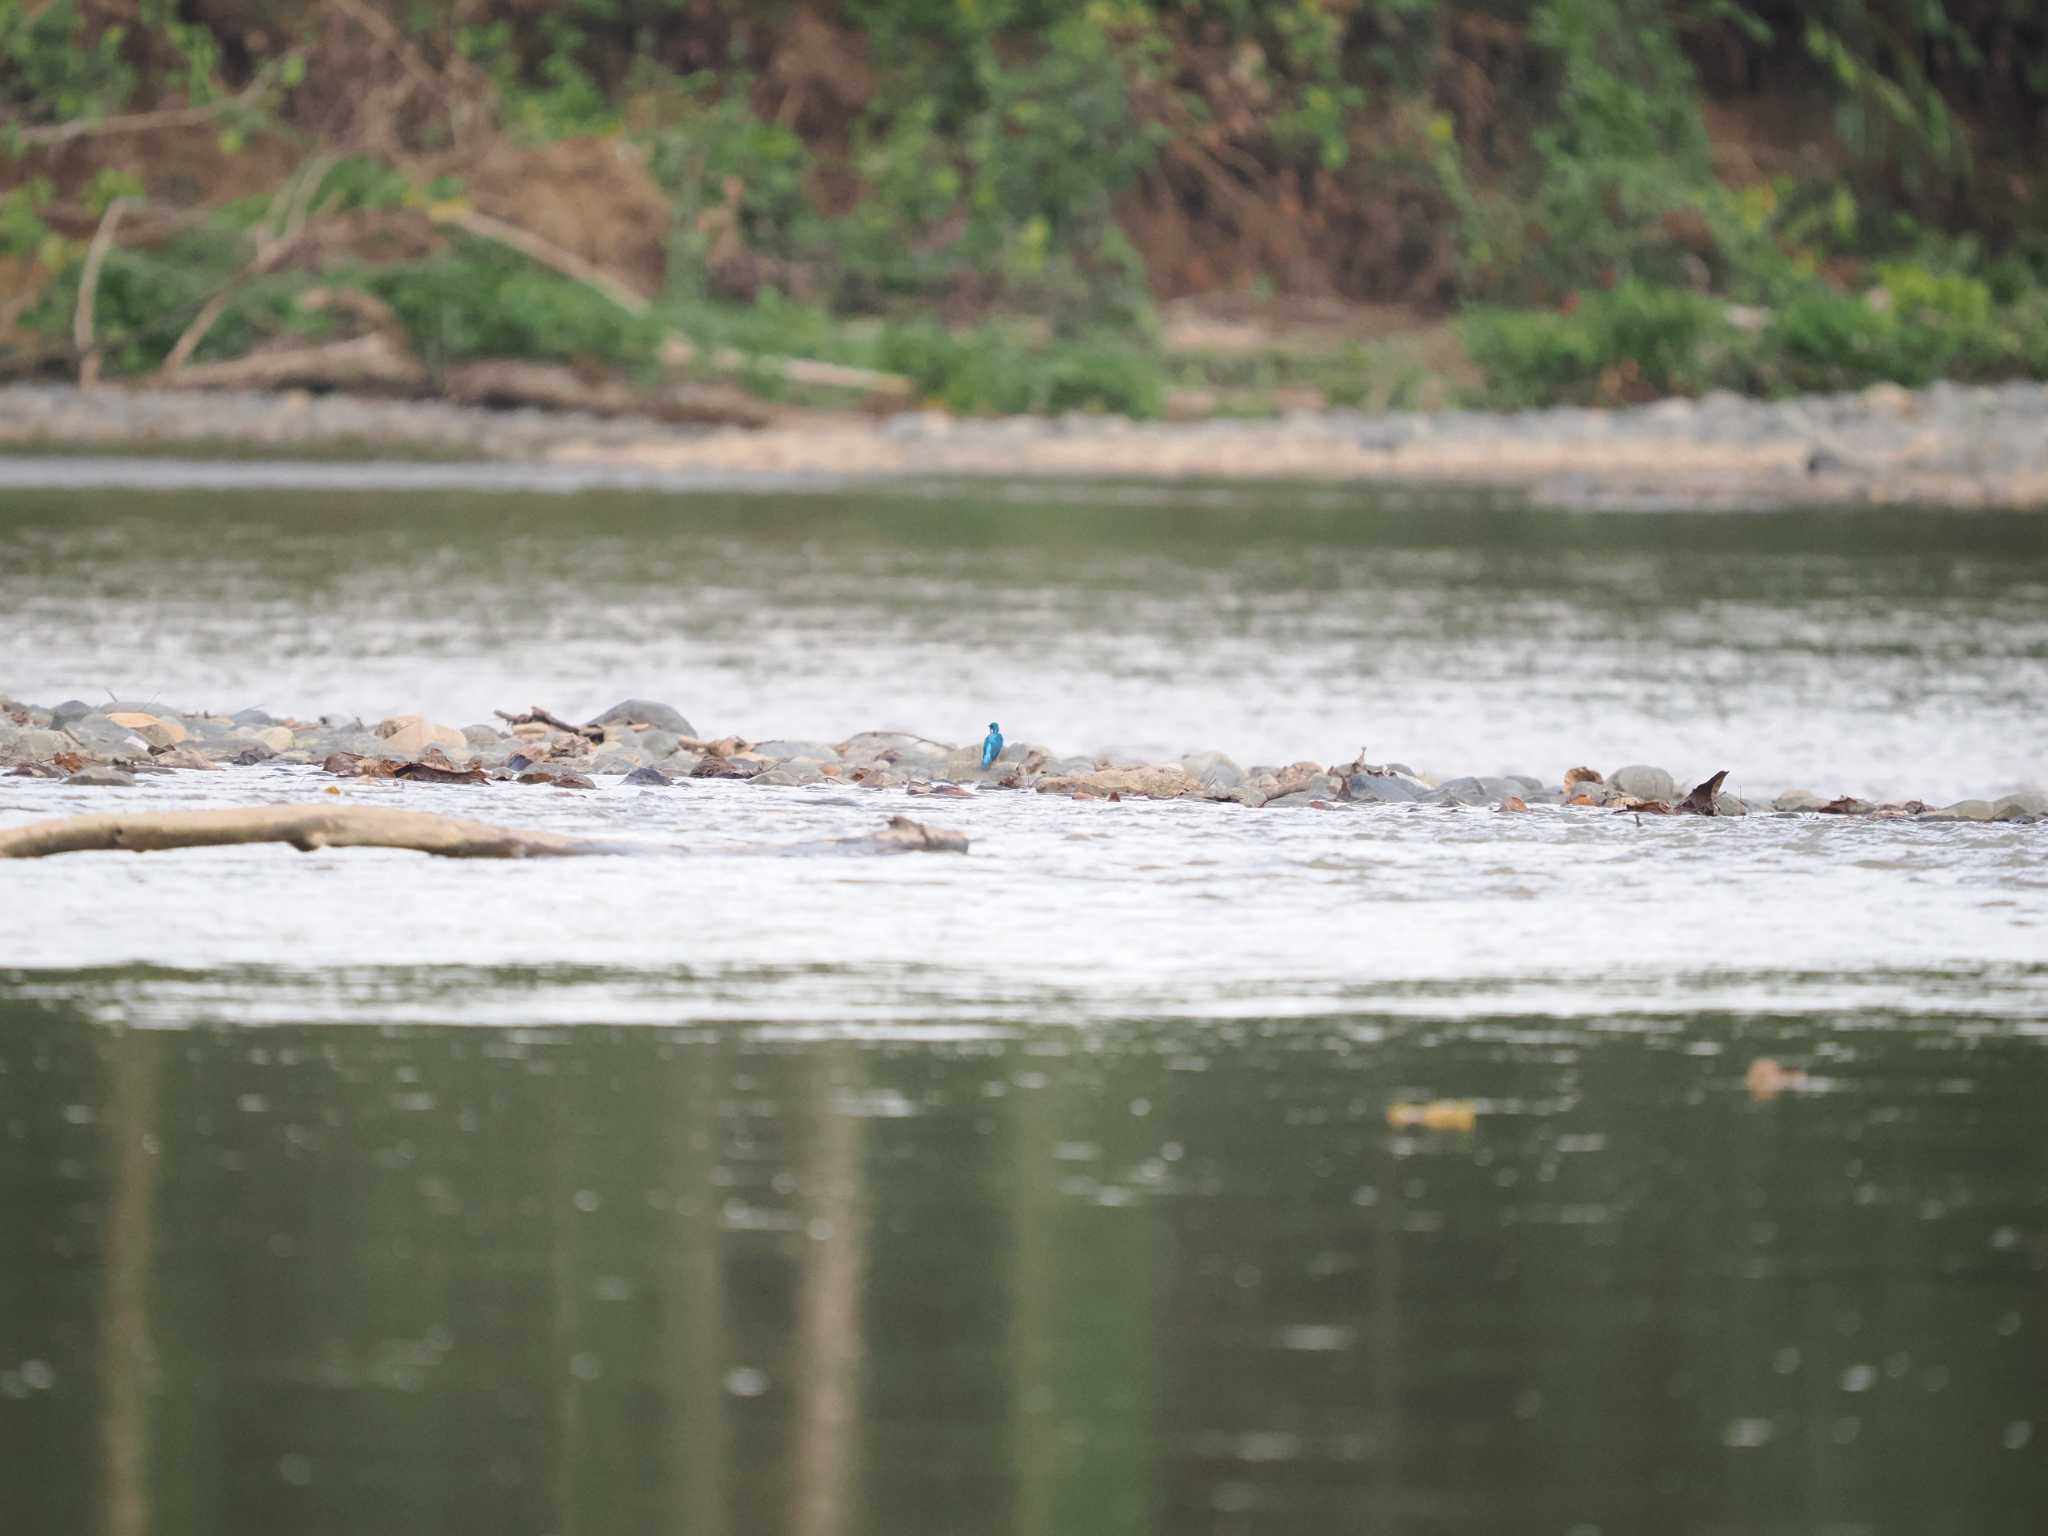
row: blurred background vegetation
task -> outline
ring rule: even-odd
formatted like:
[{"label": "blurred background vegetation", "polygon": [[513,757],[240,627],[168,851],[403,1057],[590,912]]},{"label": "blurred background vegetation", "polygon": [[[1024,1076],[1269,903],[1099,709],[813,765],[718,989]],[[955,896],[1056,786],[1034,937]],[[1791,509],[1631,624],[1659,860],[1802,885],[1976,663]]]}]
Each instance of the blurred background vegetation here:
[{"label": "blurred background vegetation", "polygon": [[796,404],[928,402],[962,412],[1254,413],[1303,406],[1610,404],[1723,388],[1761,394],[2048,374],[2048,11],[2033,0],[696,0],[0,0],[0,374],[150,376],[350,383],[491,397],[603,381],[654,401],[678,382]]}]

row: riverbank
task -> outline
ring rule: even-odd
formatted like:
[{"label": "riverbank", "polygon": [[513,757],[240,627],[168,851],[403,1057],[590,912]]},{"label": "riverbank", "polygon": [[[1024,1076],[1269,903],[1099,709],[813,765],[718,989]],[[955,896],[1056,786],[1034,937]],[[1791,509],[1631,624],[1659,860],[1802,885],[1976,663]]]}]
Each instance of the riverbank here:
[{"label": "riverbank", "polygon": [[[497,722],[458,727],[407,714],[370,724],[349,717],[280,718],[254,708],[231,715],[172,711],[154,703],[67,701],[48,707],[0,699],[0,772],[100,789],[126,789],[157,773],[315,767],[334,780],[479,786],[510,782],[584,792],[615,785],[654,790],[685,788],[697,780],[738,780],[769,787],[833,786],[961,799],[989,790],[1027,791],[1084,800],[1190,800],[1245,808],[1294,807],[1329,811],[1405,805],[1521,812],[1544,806],[1652,814],[1746,816],[1752,807],[1724,788],[1725,772],[1679,777],[1660,767],[1630,763],[1607,772],[1576,765],[1555,778],[1526,774],[1435,776],[1401,764],[1292,762],[1243,766],[1222,751],[1199,751],[1168,761],[1067,754],[1029,742],[1010,742],[986,769],[977,743],[952,744],[901,731],[871,730],[837,742],[702,735],[675,707],[657,701],[628,699],[584,723],[566,721],[538,707],[496,713]],[[1934,807],[1917,800],[1884,804],[1794,787],[1776,795],[1767,808],[1778,812],[1958,821],[2031,821],[2048,815],[2048,794],[2025,792]]]},{"label": "riverbank", "polygon": [[[1757,507],[1793,504],[2028,508],[2048,506],[2048,384],[2016,383],[1996,386],[1875,387],[1852,394],[1764,402],[1723,393],[1620,410],[1564,408],[1511,413],[1457,412],[1371,415],[1350,411],[1303,412],[1274,418],[1144,424],[1110,416],[959,418],[929,411],[876,419],[812,412],[760,430],[679,426],[648,419],[332,395],[187,392],[15,385],[0,388],[0,447],[18,456],[149,452],[235,456],[473,459],[500,464],[549,465],[676,489],[813,475],[842,480],[945,477],[1282,480],[1487,486],[1560,507]],[[34,480],[16,461],[10,480]]]}]

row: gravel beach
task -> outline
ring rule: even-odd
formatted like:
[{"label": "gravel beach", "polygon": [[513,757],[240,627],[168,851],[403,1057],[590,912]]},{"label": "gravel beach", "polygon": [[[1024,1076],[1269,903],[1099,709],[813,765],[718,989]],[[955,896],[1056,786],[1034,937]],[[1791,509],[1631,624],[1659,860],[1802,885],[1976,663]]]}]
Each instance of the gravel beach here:
[{"label": "gravel beach", "polygon": [[[1981,387],[1940,384],[1916,392],[1885,384],[1852,394],[1764,402],[1723,393],[1620,410],[1558,409],[1525,412],[1368,415],[1349,411],[1306,412],[1265,419],[1154,423],[1091,415],[982,419],[918,412],[883,418],[818,415],[763,429],[679,427],[650,420],[341,396],[177,392],[19,385],[0,388],[0,446],[20,455],[203,449],[287,458],[296,454],[425,455],[554,469],[599,483],[606,477],[679,489],[819,475],[840,481],[946,477],[1257,480],[1484,485],[1552,506],[1681,508],[1872,504],[2016,508],[2048,507],[2048,385],[2030,382]],[[9,481],[34,480],[36,471],[17,457]]]}]

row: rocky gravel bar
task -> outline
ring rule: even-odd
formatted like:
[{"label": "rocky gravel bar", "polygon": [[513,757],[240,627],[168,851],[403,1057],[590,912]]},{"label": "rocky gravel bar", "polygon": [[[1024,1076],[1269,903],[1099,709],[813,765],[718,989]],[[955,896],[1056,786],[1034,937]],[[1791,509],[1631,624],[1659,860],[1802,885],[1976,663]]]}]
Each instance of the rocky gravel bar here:
[{"label": "rocky gravel bar", "polygon": [[2022,382],[1992,386],[1872,387],[1855,393],[1769,402],[1722,393],[1627,408],[1371,415],[1337,409],[1267,418],[1158,423],[1095,415],[981,419],[918,411],[885,418],[814,414],[762,429],[683,427],[647,419],[307,394],[207,393],[27,385],[0,386],[0,444],[23,454],[196,447],[280,457],[318,453],[430,455],[551,469],[578,485],[616,483],[682,489],[827,476],[833,483],[941,477],[1252,480],[1489,486],[1547,505],[1667,508],[1885,504],[2012,508],[2048,508],[2048,383]]},{"label": "rocky gravel bar", "polygon": [[1397,763],[1241,765],[1220,751],[1204,751],[1162,763],[1060,754],[1034,743],[1012,743],[983,771],[978,744],[953,745],[898,731],[868,731],[834,742],[703,735],[675,707],[652,700],[628,699],[587,722],[570,722],[534,707],[459,727],[408,714],[371,723],[352,718],[281,719],[254,709],[226,716],[135,702],[28,704],[0,697],[0,773],[119,791],[155,775],[297,765],[317,767],[337,779],[401,779],[467,787],[514,780],[582,792],[618,785],[679,792],[704,779],[735,779],[766,787],[840,786],[917,796],[963,797],[1005,791],[1061,795],[1077,800],[1190,800],[1249,810],[1354,811],[1388,807],[1484,808],[1510,813],[1553,807],[1571,811],[1744,816],[1754,811],[1953,822],[2031,822],[2048,815],[2048,795],[2031,791],[1934,807],[1916,800],[1884,805],[1793,788],[1754,808],[1723,789],[1719,771],[1694,786],[1650,764],[1568,769],[1556,780],[1524,775],[1437,778]]}]

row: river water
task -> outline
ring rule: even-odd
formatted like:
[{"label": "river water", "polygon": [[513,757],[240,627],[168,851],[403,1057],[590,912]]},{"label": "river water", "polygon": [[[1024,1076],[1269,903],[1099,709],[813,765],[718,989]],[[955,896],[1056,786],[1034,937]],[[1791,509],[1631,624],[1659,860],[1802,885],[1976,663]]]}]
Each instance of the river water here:
[{"label": "river water", "polygon": [[[718,783],[643,792],[608,783],[583,796],[536,786],[349,785],[350,796],[631,841],[649,856],[496,866],[267,847],[0,865],[0,1531],[1013,1532],[2025,1532],[2048,1502],[2048,829],[1760,815],[1734,821],[1410,808],[1325,812],[982,794],[968,801]],[[532,703],[579,715],[633,694],[672,700],[704,731],[826,738],[882,725],[963,741],[995,714],[1013,739],[1150,754],[1217,746],[1245,762],[1374,755],[1445,774],[1653,762],[1767,799],[1784,786],[1944,800],[2048,780],[2048,536],[2036,518],[1958,514],[1550,515],[1465,497],[1101,487],[521,495],[397,485],[372,496],[321,486],[0,492],[0,692],[471,720]],[[248,769],[100,791],[0,778],[0,825],[63,812],[306,799],[331,783],[309,769]],[[906,812],[971,834],[969,855],[825,860],[781,851]]]}]

